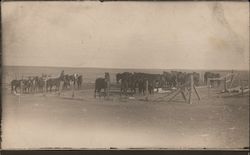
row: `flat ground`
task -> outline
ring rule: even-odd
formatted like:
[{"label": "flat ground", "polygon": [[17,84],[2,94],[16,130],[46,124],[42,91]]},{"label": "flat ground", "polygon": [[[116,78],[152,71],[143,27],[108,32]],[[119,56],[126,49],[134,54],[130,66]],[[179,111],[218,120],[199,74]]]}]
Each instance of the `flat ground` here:
[{"label": "flat ground", "polygon": [[249,96],[245,97],[241,97],[219,98],[212,95],[208,98],[207,89],[198,89],[201,99],[200,103],[187,104],[180,98],[170,102],[160,101],[162,102],[151,101],[147,102],[142,100],[119,98],[118,95],[112,96],[108,100],[100,99],[93,99],[93,90],[85,90],[77,91],[74,99],[70,98],[70,92],[65,92],[61,97],[51,94],[44,96],[41,94],[29,94],[19,97],[12,94],[8,91],[3,91],[3,95],[2,148],[70,148],[108,148],[112,147],[121,148],[211,148],[241,148],[249,146]]}]

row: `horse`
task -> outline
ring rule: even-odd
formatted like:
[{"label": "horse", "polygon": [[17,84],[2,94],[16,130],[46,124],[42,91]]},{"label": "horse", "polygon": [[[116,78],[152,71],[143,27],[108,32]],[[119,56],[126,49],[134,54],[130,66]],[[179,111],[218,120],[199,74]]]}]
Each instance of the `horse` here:
[{"label": "horse", "polygon": [[[220,74],[216,73],[209,72],[205,72],[204,76],[204,80],[207,86],[208,82],[208,78],[220,78]],[[212,80],[210,81],[212,86],[214,86],[214,81]],[[220,83],[219,79],[217,82],[217,85],[221,84]]]},{"label": "horse", "polygon": [[186,73],[185,83],[183,84],[186,84],[189,88],[191,80],[191,75],[193,75],[193,84],[196,86],[198,86],[200,77],[200,74],[195,72],[191,72],[193,73]]},{"label": "horse", "polygon": [[56,91],[59,90],[60,82],[60,78],[51,78],[47,80],[47,90],[49,90],[50,92],[54,89],[53,88],[56,88],[54,90]]},{"label": "horse", "polygon": [[146,82],[148,82],[148,90],[149,94],[153,94],[154,93],[155,83],[155,74],[145,74],[143,79],[143,83],[144,87],[143,88],[145,93],[146,87]]},{"label": "horse", "polygon": [[30,93],[32,90],[32,80],[30,76],[28,79],[24,79],[22,80],[23,84],[23,87],[22,88],[24,93]]},{"label": "horse", "polygon": [[199,73],[193,72],[194,85],[198,86],[199,85],[200,75]]},{"label": "horse", "polygon": [[107,82],[105,78],[97,78],[95,81],[95,85],[94,96],[96,99],[96,93],[100,94],[99,95],[100,98],[101,96],[101,90],[104,89],[104,98],[106,96],[107,86]]},{"label": "horse", "polygon": [[167,72],[164,71],[163,74],[163,76],[165,83],[166,86],[171,88],[174,87],[175,78],[173,78],[173,75],[171,73]]},{"label": "horse", "polygon": [[45,79],[42,77],[38,77],[37,82],[37,89],[39,92],[43,92],[43,90],[45,86]]},{"label": "horse", "polygon": [[133,81],[134,83],[133,88],[135,91],[135,87],[138,86],[139,92],[141,94],[145,94],[146,88],[146,83],[148,80],[148,90],[150,94],[153,94],[153,91],[155,86],[156,80],[160,78],[158,74],[154,74],[140,73],[135,73],[133,74],[134,78]]},{"label": "horse", "polygon": [[82,75],[81,75],[77,77],[77,87],[79,90],[82,84]]},{"label": "horse", "polygon": [[67,89],[70,88],[70,82],[72,78],[72,76],[71,76],[67,74],[68,75],[64,75],[63,79],[64,83],[63,85],[63,89]]},{"label": "horse", "polygon": [[175,71],[167,72],[164,71],[163,73],[163,77],[167,86],[170,88],[176,87],[178,82],[177,80],[178,72]]},{"label": "horse", "polygon": [[130,74],[128,78],[128,87],[133,94],[135,94],[136,93],[137,81],[135,74]]},{"label": "horse", "polygon": [[130,73],[128,72],[123,72],[125,73],[120,73],[116,74],[116,80],[118,84],[120,80],[121,81],[120,92],[120,97],[123,93],[124,94],[127,96],[127,92],[129,87],[129,79]]},{"label": "horse", "polygon": [[38,82],[39,78],[40,77],[36,76],[32,78],[34,79],[31,80],[32,84],[32,89],[31,87],[32,92],[36,93],[38,90]]},{"label": "horse", "polygon": [[16,92],[17,92],[17,88],[21,89],[19,88],[21,88],[21,84],[22,80],[12,80],[11,83],[11,92],[15,91]]}]

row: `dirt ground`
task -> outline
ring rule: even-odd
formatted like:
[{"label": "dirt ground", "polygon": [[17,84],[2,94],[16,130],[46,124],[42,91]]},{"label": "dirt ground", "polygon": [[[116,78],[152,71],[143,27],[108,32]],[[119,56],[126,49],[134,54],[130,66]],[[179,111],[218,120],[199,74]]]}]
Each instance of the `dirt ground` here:
[{"label": "dirt ground", "polygon": [[20,96],[13,95],[8,91],[3,91],[2,147],[5,149],[12,148],[80,148],[163,148],[177,149],[184,148],[241,148],[249,146],[249,96],[222,98],[214,96],[211,92],[209,97],[206,89],[200,88],[198,91],[202,99],[198,102],[194,97],[194,104],[187,104],[179,97],[170,102],[163,101],[152,101],[153,98],[157,98],[163,95],[157,94],[149,97],[149,102],[137,99],[145,97],[136,96],[130,99],[116,95],[112,96],[108,99],[99,98],[93,99],[93,90],[83,90],[75,92],[75,98],[71,98],[71,91],[64,92],[60,97],[52,93],[45,96],[41,94],[27,94]]}]

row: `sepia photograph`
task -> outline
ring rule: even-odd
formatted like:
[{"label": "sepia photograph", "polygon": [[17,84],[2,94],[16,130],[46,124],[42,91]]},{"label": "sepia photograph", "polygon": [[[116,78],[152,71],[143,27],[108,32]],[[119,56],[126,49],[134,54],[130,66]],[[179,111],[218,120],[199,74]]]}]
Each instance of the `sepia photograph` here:
[{"label": "sepia photograph", "polygon": [[1,3],[2,48],[1,89],[2,116],[1,125],[1,148],[6,150],[19,149],[146,149],[204,149],[249,150],[249,2],[245,1],[235,2],[224,1],[202,2],[193,1],[189,2],[115,1],[46,1],[6,1]]}]

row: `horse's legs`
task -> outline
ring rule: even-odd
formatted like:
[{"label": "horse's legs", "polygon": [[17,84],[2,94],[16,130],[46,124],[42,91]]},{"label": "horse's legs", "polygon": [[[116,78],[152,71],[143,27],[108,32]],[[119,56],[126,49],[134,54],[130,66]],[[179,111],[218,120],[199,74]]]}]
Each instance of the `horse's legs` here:
[{"label": "horse's legs", "polygon": [[[15,89],[15,93],[17,93],[17,87],[16,85],[14,91]],[[20,88],[20,90],[21,90],[21,89]]]},{"label": "horse's legs", "polygon": [[13,84],[11,84],[11,94],[13,91]]},{"label": "horse's legs", "polygon": [[96,87],[94,93],[94,98],[96,98]]},{"label": "horse's legs", "polygon": [[101,98],[101,89],[98,89],[99,98]]},{"label": "horse's legs", "polygon": [[107,93],[107,89],[105,87],[104,89],[104,98],[105,98]]}]

